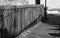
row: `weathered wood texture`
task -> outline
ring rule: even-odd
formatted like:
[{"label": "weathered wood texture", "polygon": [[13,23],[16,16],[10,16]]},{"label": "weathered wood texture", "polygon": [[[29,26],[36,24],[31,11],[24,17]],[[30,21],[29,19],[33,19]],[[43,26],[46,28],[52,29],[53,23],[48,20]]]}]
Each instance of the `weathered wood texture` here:
[{"label": "weathered wood texture", "polygon": [[42,5],[25,5],[23,6],[15,6],[17,7],[13,6],[6,6],[3,14],[4,16],[4,27],[8,29],[7,30],[10,32],[8,33],[14,34],[14,35],[18,33],[26,27],[28,26],[26,25],[28,25],[32,22],[40,15],[42,15],[44,18],[44,6]]}]

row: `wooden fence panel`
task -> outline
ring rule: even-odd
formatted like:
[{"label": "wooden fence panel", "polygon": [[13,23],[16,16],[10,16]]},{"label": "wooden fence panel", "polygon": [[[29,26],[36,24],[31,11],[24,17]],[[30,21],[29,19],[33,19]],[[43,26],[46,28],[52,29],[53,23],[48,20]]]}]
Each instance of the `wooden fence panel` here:
[{"label": "wooden fence panel", "polygon": [[[32,22],[40,15],[42,15],[44,18],[44,6],[42,5],[38,6],[34,7],[36,6],[33,7],[29,6],[27,7],[28,6],[22,7],[20,5],[20,8],[16,7],[16,10],[13,6],[13,8],[10,8],[10,7],[6,9],[6,7],[4,12],[4,14],[3,12],[4,18],[4,27],[8,29],[6,30],[8,30],[10,34],[14,34],[15,35],[25,28],[26,26],[27,28],[27,24],[28,25]],[[12,7],[12,6],[11,5],[11,7]]]}]

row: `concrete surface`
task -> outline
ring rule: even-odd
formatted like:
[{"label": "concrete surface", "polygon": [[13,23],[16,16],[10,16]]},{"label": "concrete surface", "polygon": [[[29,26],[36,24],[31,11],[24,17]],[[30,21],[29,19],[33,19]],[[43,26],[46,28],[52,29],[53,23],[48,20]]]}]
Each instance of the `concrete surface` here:
[{"label": "concrete surface", "polygon": [[41,23],[40,22],[39,26],[33,29],[32,32],[25,36],[24,38],[60,38],[60,37],[51,36],[47,33],[57,33],[59,31],[52,30],[48,30],[50,29],[54,29],[52,28],[57,29],[56,26],[58,25],[55,25],[55,27],[51,25],[51,27],[49,24]]}]

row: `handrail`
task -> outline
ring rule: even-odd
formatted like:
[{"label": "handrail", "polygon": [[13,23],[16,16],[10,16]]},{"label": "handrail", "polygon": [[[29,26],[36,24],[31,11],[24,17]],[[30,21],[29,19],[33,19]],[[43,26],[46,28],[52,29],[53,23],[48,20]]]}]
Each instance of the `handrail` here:
[{"label": "handrail", "polygon": [[[16,5],[18,6],[14,5],[8,5],[10,6],[6,5],[2,7],[5,7],[2,9],[7,10],[12,10],[16,8],[18,9],[23,8],[41,8],[39,7],[44,5],[43,4],[41,5]],[[0,7],[1,7],[1,6],[0,5]],[[8,8],[7,9],[7,7],[8,7]]]}]

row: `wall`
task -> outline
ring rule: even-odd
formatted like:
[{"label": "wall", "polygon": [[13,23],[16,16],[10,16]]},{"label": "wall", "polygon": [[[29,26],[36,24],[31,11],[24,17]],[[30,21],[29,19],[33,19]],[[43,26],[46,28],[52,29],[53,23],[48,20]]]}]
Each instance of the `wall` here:
[{"label": "wall", "polygon": [[16,8],[15,10],[15,6],[12,6],[8,7],[10,6],[5,7],[4,14],[3,12],[4,18],[4,27],[7,28],[10,34],[14,34],[14,35],[18,33],[26,27],[32,22],[40,15],[42,15],[44,18],[44,6],[42,5],[25,5],[23,6],[16,6]]}]

